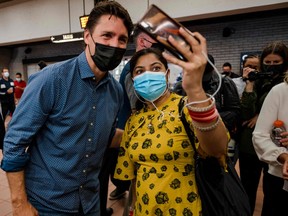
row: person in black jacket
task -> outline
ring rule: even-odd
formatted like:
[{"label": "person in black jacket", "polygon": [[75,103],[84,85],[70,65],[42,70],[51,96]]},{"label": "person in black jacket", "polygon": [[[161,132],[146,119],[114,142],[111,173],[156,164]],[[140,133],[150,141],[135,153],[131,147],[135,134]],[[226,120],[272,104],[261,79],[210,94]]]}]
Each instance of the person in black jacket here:
[{"label": "person in black jacket", "polygon": [[[234,164],[235,164],[238,158],[235,150],[237,141],[237,129],[240,122],[240,113],[241,115],[240,100],[238,94],[236,85],[230,77],[221,75],[222,79],[222,83],[218,93],[213,97],[215,97],[216,105],[218,111],[226,127],[229,131],[231,139],[228,145],[228,155],[231,159]],[[217,90],[219,83],[219,77],[212,66],[208,63],[207,63],[204,74],[202,83],[204,91],[211,95]],[[173,91],[178,94],[182,95],[186,95],[182,87],[182,82],[180,79],[175,85]],[[214,65],[214,59],[212,55],[208,54],[209,59]]]},{"label": "person in black jacket", "polygon": [[3,149],[3,144],[5,133],[5,127],[4,120],[2,115],[1,100],[0,101],[0,149],[4,150]]}]

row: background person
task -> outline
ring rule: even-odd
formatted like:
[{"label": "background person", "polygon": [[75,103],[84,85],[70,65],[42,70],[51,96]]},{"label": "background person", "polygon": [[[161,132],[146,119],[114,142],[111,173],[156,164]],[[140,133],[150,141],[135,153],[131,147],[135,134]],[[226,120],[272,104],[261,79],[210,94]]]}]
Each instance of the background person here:
[{"label": "background person", "polygon": [[28,86],[25,90],[21,100],[10,123],[10,127],[5,137],[4,146],[4,153],[1,167],[7,174],[9,184],[14,215],[38,215],[51,215],[55,216],[64,215],[100,215],[99,181],[98,177],[101,167],[104,152],[110,142],[111,147],[119,145],[122,134],[121,130],[116,130],[115,124],[123,99],[123,92],[121,86],[108,71],[117,67],[124,55],[130,34],[133,28],[133,24],[127,11],[118,3],[114,1],[105,1],[97,4],[91,11],[84,33],[85,50],[78,57],[46,67],[39,73],[31,75]]},{"label": "background person", "polygon": [[233,79],[234,78],[240,77],[239,75],[233,72],[232,71],[232,66],[229,62],[225,62],[222,66],[222,74],[229,77]]},{"label": "background person", "polygon": [[[170,214],[178,215],[184,211],[189,215],[201,215],[201,203],[197,191],[193,166],[193,149],[179,116],[178,106],[181,96],[170,92],[168,88],[168,77],[170,72],[166,61],[183,66],[183,88],[187,93],[188,103],[197,101],[208,100],[204,103],[189,106],[189,109],[208,107],[211,103],[202,87],[202,78],[207,59],[202,54],[207,52],[205,39],[198,33],[194,33],[194,38],[181,27],[180,33],[193,48],[193,54],[188,47],[183,47],[170,37],[168,41],[183,54],[188,61],[184,62],[164,52],[163,57],[159,50],[151,48],[141,50],[134,55],[130,62],[131,74],[134,81],[134,88],[139,98],[142,102],[126,123],[125,130],[121,144],[115,176],[124,180],[133,180],[133,195],[136,202],[133,206],[135,215],[142,214],[148,215],[159,214],[166,214],[169,208]],[[218,157],[225,155],[228,141],[226,128],[217,115],[213,120],[200,125],[192,119],[192,124],[197,135],[201,149],[208,154]],[[183,111],[191,124],[187,108]],[[151,86],[145,85],[151,82]],[[217,110],[213,105],[213,111]]]},{"label": "background person", "polygon": [[26,86],[26,82],[23,80],[22,79],[22,74],[18,72],[16,73],[16,77],[14,81],[15,91],[15,95],[14,93],[15,99],[15,104],[17,105],[19,101],[22,96],[23,93]]},{"label": "background person", "polygon": [[14,90],[14,81],[10,78],[10,74],[8,68],[3,68],[2,71],[2,76],[0,80],[0,98],[2,110],[2,115],[5,123],[6,116],[9,114],[12,116],[12,113],[13,115],[15,109]]},{"label": "background person", "polygon": [[[288,107],[288,72],[285,78],[285,82],[277,85],[273,87],[266,97],[260,112],[253,134],[253,143],[259,159],[269,164],[269,169],[266,176],[265,187],[270,188],[265,192],[262,214],[263,216],[274,215],[283,215],[287,211],[288,189],[283,190],[284,180],[288,182],[288,129],[288,117],[287,113]],[[281,146],[278,146],[272,141],[270,136],[274,121],[279,119],[283,121],[287,131],[282,134]]]},{"label": "background person", "polygon": [[243,185],[249,198],[251,212],[254,212],[257,190],[262,171],[263,173],[263,188],[264,198],[262,211],[262,215],[269,215],[269,201],[265,198],[271,189],[267,181],[269,182],[268,166],[265,162],[259,160],[255,151],[252,140],[252,134],[258,118],[258,116],[265,98],[273,86],[283,82],[284,74],[287,69],[287,62],[288,50],[285,44],[281,42],[275,41],[267,45],[263,50],[260,59],[260,73],[266,73],[270,71],[273,72],[273,76],[253,81],[247,80],[246,85],[241,100],[241,112],[242,124],[239,149],[239,158],[240,178]]},{"label": "background person", "polygon": [[[219,90],[215,96],[216,106],[219,113],[225,125],[229,131],[231,138],[228,145],[228,155],[235,165],[238,158],[236,150],[238,144],[236,144],[238,141],[238,127],[240,123],[240,119],[239,117],[241,113],[240,102],[239,98],[237,96],[237,89],[234,83],[230,77],[226,76],[222,76],[221,79],[222,79],[221,86]],[[211,95],[215,93],[220,83],[219,81],[219,77],[214,69],[211,65],[207,63],[204,73],[202,81],[202,85],[205,92]],[[182,81],[178,81],[173,90],[176,93],[184,96],[186,94],[182,87]],[[215,63],[214,58],[211,54],[208,54],[208,58],[213,64]]]},{"label": "background person", "polygon": [[244,58],[242,68],[242,77],[234,78],[232,79],[235,84],[236,85],[239,97],[241,99],[243,91],[244,91],[246,85],[246,81],[249,80],[249,73],[252,71],[256,73],[259,72],[260,68],[260,58],[258,55],[254,54],[249,54]]}]

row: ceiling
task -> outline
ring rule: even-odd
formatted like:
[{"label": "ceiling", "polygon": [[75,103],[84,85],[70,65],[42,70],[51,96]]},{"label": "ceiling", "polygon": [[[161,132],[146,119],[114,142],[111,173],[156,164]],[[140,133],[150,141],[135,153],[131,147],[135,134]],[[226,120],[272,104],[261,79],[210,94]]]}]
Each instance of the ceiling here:
[{"label": "ceiling", "polygon": [[0,8],[8,7],[13,5],[27,1],[30,1],[28,0],[0,0]]}]

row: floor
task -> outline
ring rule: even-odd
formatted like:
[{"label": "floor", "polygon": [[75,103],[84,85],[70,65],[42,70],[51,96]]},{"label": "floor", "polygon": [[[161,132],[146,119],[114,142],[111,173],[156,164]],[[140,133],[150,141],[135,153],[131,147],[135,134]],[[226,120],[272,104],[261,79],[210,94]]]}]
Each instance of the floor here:
[{"label": "floor", "polygon": [[[4,171],[0,169],[0,216],[12,216],[12,209],[10,199],[10,193],[8,184],[5,173]],[[113,216],[122,216],[123,214],[124,206],[126,201],[128,197],[128,191],[126,195],[126,196],[119,200],[115,200],[113,201],[108,199],[107,203],[107,207],[111,207],[114,211]],[[256,204],[255,210],[253,216],[260,216],[261,214],[262,202],[263,197],[262,186],[262,180],[260,180],[260,183],[258,188]],[[108,197],[109,197],[110,192],[114,190],[115,186],[110,182],[109,184]],[[0,152],[0,162],[2,159],[2,152]],[[236,165],[236,170],[238,171],[239,170],[238,166],[238,162]],[[8,122],[5,123],[8,124]]]},{"label": "floor", "polygon": [[[10,201],[10,193],[8,184],[5,173],[0,168],[0,216],[12,216],[12,209]],[[114,211],[113,216],[122,216],[125,203],[125,202],[128,197],[128,191],[126,195],[123,199],[118,200],[114,200],[114,201],[108,199],[107,205],[108,207],[112,207]],[[262,189],[262,185],[260,182],[258,189],[257,199],[256,204],[255,211],[253,215],[254,216],[260,216],[261,214],[262,200],[263,196]],[[109,185],[109,189],[108,194],[115,189],[115,187],[110,181]],[[2,158],[2,153],[0,153],[0,161]]]}]

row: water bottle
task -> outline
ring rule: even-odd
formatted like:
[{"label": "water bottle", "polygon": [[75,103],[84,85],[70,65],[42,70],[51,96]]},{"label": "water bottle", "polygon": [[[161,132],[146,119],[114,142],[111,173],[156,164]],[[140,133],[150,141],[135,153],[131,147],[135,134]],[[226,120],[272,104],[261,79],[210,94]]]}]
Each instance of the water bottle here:
[{"label": "water bottle", "polygon": [[130,206],[129,209],[129,216],[133,216],[134,212],[134,208]]},{"label": "water bottle", "polygon": [[280,134],[286,131],[285,127],[284,126],[284,122],[280,120],[276,120],[273,124],[273,127],[271,133],[271,140],[278,146],[282,146],[281,142],[279,141],[284,138]]}]

